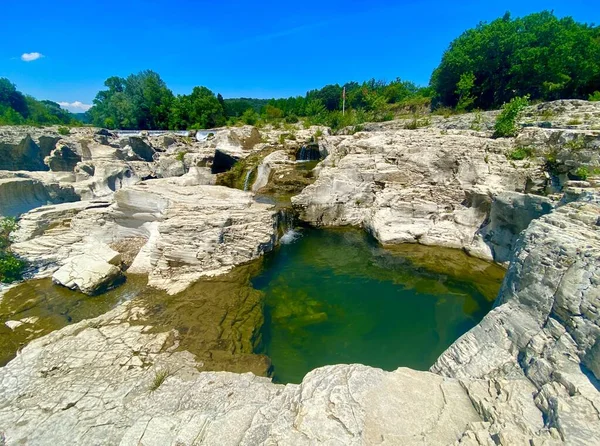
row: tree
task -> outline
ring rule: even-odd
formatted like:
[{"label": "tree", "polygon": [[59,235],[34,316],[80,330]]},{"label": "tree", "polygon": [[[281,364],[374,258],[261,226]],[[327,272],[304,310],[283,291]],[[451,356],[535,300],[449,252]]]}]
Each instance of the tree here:
[{"label": "tree", "polygon": [[7,79],[5,78],[0,78],[0,105],[11,109],[18,113],[24,118],[28,118],[28,110],[25,96],[21,92],[17,91],[16,86]]},{"label": "tree", "polygon": [[279,108],[269,104],[268,104],[264,107],[263,114],[266,119],[272,120],[279,119],[283,118],[284,114],[283,110]]},{"label": "tree", "polygon": [[457,110],[463,111],[469,109],[475,101],[475,97],[471,94],[475,83],[475,78],[474,73],[470,72],[461,74],[457,87],[456,93],[459,97],[457,107],[456,105]]},{"label": "tree", "polygon": [[177,129],[185,129],[190,128],[197,129],[214,128],[225,124],[225,115],[222,104],[210,89],[204,87],[195,87],[190,95],[181,95],[176,98],[171,109],[170,124],[170,128]]},{"label": "tree", "polygon": [[104,84],[108,89],[99,92],[94,100],[94,106],[89,111],[93,124],[101,127],[116,128],[147,129],[166,129],[169,124],[169,117],[174,96],[157,73],[147,70],[129,76],[125,79],[117,77],[109,77]]},{"label": "tree", "polygon": [[431,84],[436,94],[436,101],[447,106],[458,106],[462,90],[459,85],[462,76],[463,87],[472,73],[474,77],[470,93],[474,98],[473,106],[486,109],[500,106],[514,97],[529,94],[532,99],[550,100],[562,98],[584,98],[600,88],[600,28],[575,22],[571,17],[559,19],[551,12],[545,11],[512,20],[510,13],[490,23],[480,23],[476,28],[468,30],[452,42],[444,54],[441,63],[432,75]]}]

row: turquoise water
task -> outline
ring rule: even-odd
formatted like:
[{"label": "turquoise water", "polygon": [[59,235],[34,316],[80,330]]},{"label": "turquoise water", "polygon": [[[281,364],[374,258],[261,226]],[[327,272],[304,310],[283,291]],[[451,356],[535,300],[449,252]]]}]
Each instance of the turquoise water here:
[{"label": "turquoise water", "polygon": [[271,358],[273,381],[299,383],[307,372],[319,366],[343,363],[360,363],[389,370],[404,366],[426,371],[447,347],[461,335],[477,324],[490,309],[504,274],[501,268],[470,258],[458,251],[412,245],[388,250],[381,247],[364,232],[356,230],[324,230],[304,229],[300,236],[267,256],[262,273],[253,279],[253,286],[265,293],[265,320],[260,351]]}]

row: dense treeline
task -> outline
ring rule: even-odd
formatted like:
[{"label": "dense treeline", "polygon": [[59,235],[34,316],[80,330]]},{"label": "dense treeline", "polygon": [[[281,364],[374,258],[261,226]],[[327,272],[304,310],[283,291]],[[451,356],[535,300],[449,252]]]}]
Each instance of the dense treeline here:
[{"label": "dense treeline", "polygon": [[[430,90],[399,79],[389,83],[372,80],[362,83],[352,82],[345,85],[328,85],[318,90],[309,91],[306,95],[282,99],[224,99],[220,94],[216,95],[206,87],[195,87],[191,94],[175,96],[156,72],[147,70],[124,78],[112,77],[104,82],[107,89],[99,92],[89,113],[93,124],[101,127],[137,129],[198,129],[218,127],[228,124],[233,125],[237,123],[258,124],[263,121],[270,122],[282,120],[292,123],[304,118],[315,124],[326,124],[334,127],[372,120],[393,119],[394,104],[401,104],[410,99],[420,98],[416,102],[427,103]],[[346,87],[346,114],[342,114],[342,91]]]},{"label": "dense treeline", "polygon": [[482,23],[464,33],[452,42],[442,58],[441,63],[432,75],[431,85],[435,92],[437,102],[450,107],[487,109],[499,107],[514,97],[529,95],[532,100],[554,100],[564,98],[579,98],[586,99],[596,91],[600,90],[600,28],[575,22],[570,16],[559,20],[553,13],[545,11],[513,20],[509,14],[488,24]]},{"label": "dense treeline", "polygon": [[[319,90],[313,90],[302,96],[271,100],[243,98],[225,100],[220,94],[216,95],[206,87],[195,87],[191,94],[174,96],[157,73],[148,70],[124,78],[112,77],[104,82],[107,89],[99,92],[89,113],[93,124],[97,126],[112,128],[151,129],[203,129],[238,123],[255,124],[285,120],[291,123],[298,122],[300,116],[315,124],[326,124],[334,127],[372,120],[393,119],[394,105],[405,104],[410,99],[427,104],[430,90],[399,79],[389,83],[372,80],[361,84],[354,82],[343,85],[328,85]],[[346,114],[342,114],[342,91],[346,88]]]},{"label": "dense treeline", "polygon": [[[400,114],[414,113],[430,106],[461,111],[498,108],[514,98],[528,96],[532,101],[566,98],[600,99],[600,27],[575,22],[571,17],[559,19],[551,12],[546,11],[513,20],[509,14],[490,23],[482,23],[455,39],[446,50],[438,67],[433,73],[428,87],[420,87],[411,82],[398,79],[389,82],[372,79],[366,82],[328,85],[320,89],[309,91],[303,96],[267,100],[247,98],[226,99],[204,87],[195,87],[189,95],[174,95],[156,72],[144,71],[124,78],[112,77],[105,81],[106,90],[99,91],[87,116],[93,125],[111,128],[144,129],[201,129],[243,123],[257,125],[267,122],[278,124],[282,122],[295,123],[301,119],[308,124],[321,124],[336,128],[372,121],[390,120]],[[67,123],[74,117],[52,102],[36,100],[22,94],[6,79],[0,79],[0,124],[36,123],[41,124]],[[346,93],[345,112],[342,105],[344,88]]]},{"label": "dense treeline", "polygon": [[5,78],[0,78],[0,125],[18,125],[22,124],[37,125],[70,124],[76,124],[77,122],[70,113],[62,109],[59,104],[48,100],[39,101],[30,96],[25,95],[17,90],[15,85]]}]

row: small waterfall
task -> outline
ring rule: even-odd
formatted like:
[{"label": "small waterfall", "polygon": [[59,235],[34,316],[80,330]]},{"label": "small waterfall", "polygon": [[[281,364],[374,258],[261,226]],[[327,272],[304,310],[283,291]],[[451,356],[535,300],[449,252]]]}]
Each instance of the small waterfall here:
[{"label": "small waterfall", "polygon": [[301,233],[296,229],[295,230],[296,217],[294,213],[291,209],[286,208],[279,210],[278,215],[278,239],[279,243],[284,244],[288,244],[292,243],[300,237],[301,237]]},{"label": "small waterfall", "polygon": [[307,160],[306,155],[306,146],[303,145],[300,151],[300,153],[299,160],[303,161]]},{"label": "small waterfall", "polygon": [[296,152],[296,159],[298,162],[302,162],[315,161],[320,159],[321,157],[318,145],[312,144],[308,146],[304,145]]},{"label": "small waterfall", "polygon": [[253,171],[254,171],[254,167],[247,171],[244,184],[244,191],[248,191],[249,187],[250,178]]}]

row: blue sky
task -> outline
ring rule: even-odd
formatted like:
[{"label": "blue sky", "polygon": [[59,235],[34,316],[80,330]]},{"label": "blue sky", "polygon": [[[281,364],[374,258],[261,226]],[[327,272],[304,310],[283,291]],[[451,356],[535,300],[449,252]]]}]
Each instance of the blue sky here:
[{"label": "blue sky", "polygon": [[[373,78],[390,80],[399,77],[425,85],[451,40],[480,21],[490,21],[510,11],[515,17],[549,8],[559,16],[570,15],[581,22],[600,23],[600,8],[596,0],[542,1],[382,1],[331,1],[321,0],[249,2],[173,0],[70,0],[2,0],[2,43],[0,47],[0,77],[8,77],[22,91],[38,98],[61,102],[90,104],[106,78],[114,75],[123,76],[145,69],[156,70],[176,94],[187,93],[196,85],[204,85],[226,97],[278,97],[303,94],[308,90],[330,83],[367,80]],[[36,52],[43,56],[27,63],[21,57],[35,59]]]}]

